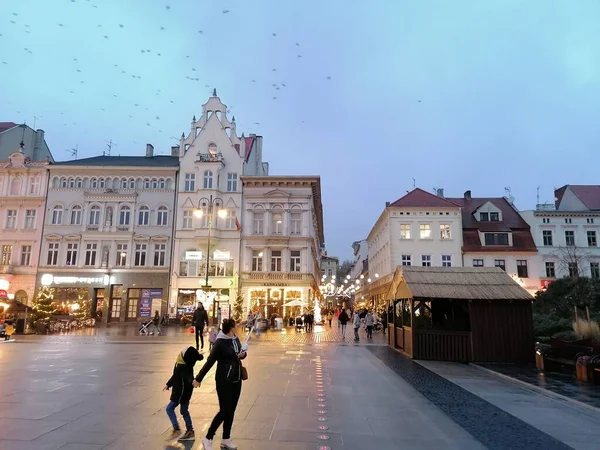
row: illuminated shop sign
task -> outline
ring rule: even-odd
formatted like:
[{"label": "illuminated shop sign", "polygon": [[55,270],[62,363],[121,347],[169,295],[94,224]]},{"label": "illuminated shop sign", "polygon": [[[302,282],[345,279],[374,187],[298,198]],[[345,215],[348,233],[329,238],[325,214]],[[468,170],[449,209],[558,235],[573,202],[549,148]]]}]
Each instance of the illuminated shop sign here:
[{"label": "illuminated shop sign", "polygon": [[185,254],[185,259],[189,261],[197,261],[202,260],[203,255],[201,251],[186,251]]},{"label": "illuminated shop sign", "polygon": [[230,252],[227,251],[223,251],[215,250],[213,254],[213,259],[218,261],[221,260],[229,260],[231,259]]},{"label": "illuminated shop sign", "polygon": [[107,285],[115,283],[115,277],[113,276],[105,275],[97,277],[86,277],[64,276],[54,276],[50,274],[44,274],[41,278],[41,283],[45,286],[67,284],[79,284],[102,285]]}]

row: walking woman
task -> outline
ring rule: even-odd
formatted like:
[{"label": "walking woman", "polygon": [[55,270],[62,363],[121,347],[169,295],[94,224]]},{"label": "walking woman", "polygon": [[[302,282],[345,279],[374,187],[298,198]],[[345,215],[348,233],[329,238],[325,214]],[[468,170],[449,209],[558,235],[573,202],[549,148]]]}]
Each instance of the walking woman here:
[{"label": "walking woman", "polygon": [[219,426],[223,423],[223,432],[221,444],[221,449],[234,450],[238,448],[232,443],[230,435],[235,412],[241,392],[242,382],[242,365],[240,361],[246,357],[246,352],[242,350],[241,344],[235,333],[237,325],[233,319],[224,319],[220,331],[209,355],[204,365],[196,377],[194,383],[194,387],[199,387],[204,377],[216,362],[217,366],[215,377],[216,381],[216,387],[219,403],[219,411],[214,418],[202,443],[205,450],[212,450],[214,436]]}]

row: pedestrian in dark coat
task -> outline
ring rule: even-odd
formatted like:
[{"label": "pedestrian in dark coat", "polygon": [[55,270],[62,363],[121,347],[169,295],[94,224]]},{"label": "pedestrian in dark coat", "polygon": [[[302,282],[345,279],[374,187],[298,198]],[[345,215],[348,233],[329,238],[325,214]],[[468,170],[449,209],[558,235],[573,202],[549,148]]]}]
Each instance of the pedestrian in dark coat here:
[{"label": "pedestrian in dark coat", "polygon": [[[203,349],[204,345],[204,325],[208,326],[209,324],[207,312],[204,308],[202,303],[200,303],[194,313],[194,324],[195,330],[196,350]],[[199,343],[201,343],[201,347],[199,347]]]}]

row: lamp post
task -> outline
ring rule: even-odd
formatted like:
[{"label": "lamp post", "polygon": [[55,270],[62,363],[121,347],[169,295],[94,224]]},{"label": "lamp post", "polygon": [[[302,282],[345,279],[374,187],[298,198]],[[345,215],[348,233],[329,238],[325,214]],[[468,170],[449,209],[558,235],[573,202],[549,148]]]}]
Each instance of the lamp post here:
[{"label": "lamp post", "polygon": [[[214,198],[211,194],[209,198],[203,198],[199,200],[199,205],[195,215],[200,218],[204,215],[203,208],[207,207],[208,237],[207,243],[206,262],[205,281],[204,285],[205,291],[208,295],[209,287],[209,278],[210,256],[210,252],[211,234],[213,217],[214,207],[222,206],[223,202],[221,198]],[[213,305],[212,309],[213,317],[212,317],[214,325],[217,320],[216,309],[216,299],[213,299]],[[219,217],[224,218],[227,216],[227,210],[220,208],[217,213]]]}]

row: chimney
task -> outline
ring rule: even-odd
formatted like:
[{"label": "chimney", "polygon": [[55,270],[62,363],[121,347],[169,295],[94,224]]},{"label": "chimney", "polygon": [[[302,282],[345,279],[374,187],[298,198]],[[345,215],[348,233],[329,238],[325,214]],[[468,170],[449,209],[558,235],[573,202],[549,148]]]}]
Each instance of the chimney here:
[{"label": "chimney", "polygon": [[146,147],[146,156],[147,158],[151,158],[154,156],[153,151],[154,153],[154,149],[153,145],[149,144],[147,144]]},{"label": "chimney", "polygon": [[179,151],[180,147],[178,146],[172,146],[171,149],[171,156],[178,157],[179,157]]},{"label": "chimney", "polygon": [[468,191],[465,191],[464,195],[464,199],[467,201],[471,201],[472,197],[471,192],[471,190],[466,190]]},{"label": "chimney", "polygon": [[386,208],[390,206],[391,203],[388,201],[386,202],[385,203]]},{"label": "chimney", "polygon": [[438,188],[436,191],[436,195],[441,198],[444,198],[444,189],[442,188]]}]

